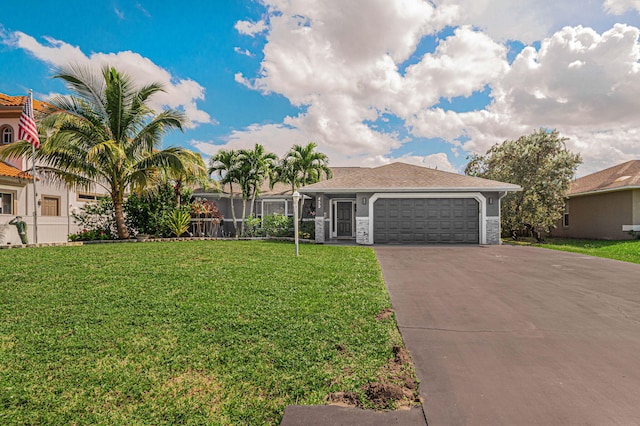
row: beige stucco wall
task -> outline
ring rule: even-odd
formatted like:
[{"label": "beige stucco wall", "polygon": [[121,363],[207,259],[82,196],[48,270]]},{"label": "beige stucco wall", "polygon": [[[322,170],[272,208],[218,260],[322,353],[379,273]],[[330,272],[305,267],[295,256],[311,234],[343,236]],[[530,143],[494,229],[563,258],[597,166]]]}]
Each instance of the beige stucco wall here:
[{"label": "beige stucco wall", "polygon": [[629,233],[621,230],[623,225],[639,224],[640,215],[640,191],[627,190],[614,192],[573,197],[568,200],[569,214],[569,227],[563,227],[561,221],[552,232],[552,236],[561,237],[613,240],[632,239]]}]

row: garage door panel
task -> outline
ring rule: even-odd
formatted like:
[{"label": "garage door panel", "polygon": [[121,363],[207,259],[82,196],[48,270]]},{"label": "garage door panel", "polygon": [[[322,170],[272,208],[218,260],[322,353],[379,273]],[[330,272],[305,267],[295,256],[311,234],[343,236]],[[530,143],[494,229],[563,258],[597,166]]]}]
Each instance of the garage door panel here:
[{"label": "garage door panel", "polygon": [[478,202],[473,199],[427,198],[423,199],[382,199],[376,200],[373,207],[374,227],[374,243],[409,244],[427,244],[442,243],[475,244],[479,243],[479,217]]}]

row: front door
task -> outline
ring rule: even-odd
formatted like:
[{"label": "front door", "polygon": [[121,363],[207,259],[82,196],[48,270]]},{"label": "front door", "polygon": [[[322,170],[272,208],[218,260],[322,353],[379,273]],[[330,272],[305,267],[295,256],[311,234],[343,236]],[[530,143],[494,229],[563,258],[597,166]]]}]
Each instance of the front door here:
[{"label": "front door", "polygon": [[337,228],[337,237],[353,237],[352,226],[353,219],[352,215],[353,207],[353,202],[337,202],[337,222],[336,220]]}]

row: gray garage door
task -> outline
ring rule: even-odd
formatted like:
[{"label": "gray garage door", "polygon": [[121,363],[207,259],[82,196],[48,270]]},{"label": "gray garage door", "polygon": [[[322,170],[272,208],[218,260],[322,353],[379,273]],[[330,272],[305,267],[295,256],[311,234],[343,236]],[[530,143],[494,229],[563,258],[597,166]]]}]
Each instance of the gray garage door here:
[{"label": "gray garage door", "polygon": [[434,198],[432,199],[377,199],[374,204],[374,243],[379,244],[389,243],[402,244],[458,243],[463,244],[479,244],[479,215],[478,202],[474,199],[462,199]]}]

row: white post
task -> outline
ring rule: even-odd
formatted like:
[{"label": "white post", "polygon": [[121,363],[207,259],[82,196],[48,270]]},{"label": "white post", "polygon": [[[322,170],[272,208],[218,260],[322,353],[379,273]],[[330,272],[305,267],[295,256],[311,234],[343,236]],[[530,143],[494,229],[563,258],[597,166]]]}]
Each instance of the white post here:
[{"label": "white post", "polygon": [[298,215],[298,203],[301,197],[297,190],[293,194],[293,198],[294,220],[294,230],[295,252],[296,258],[299,254],[299,248]]}]

